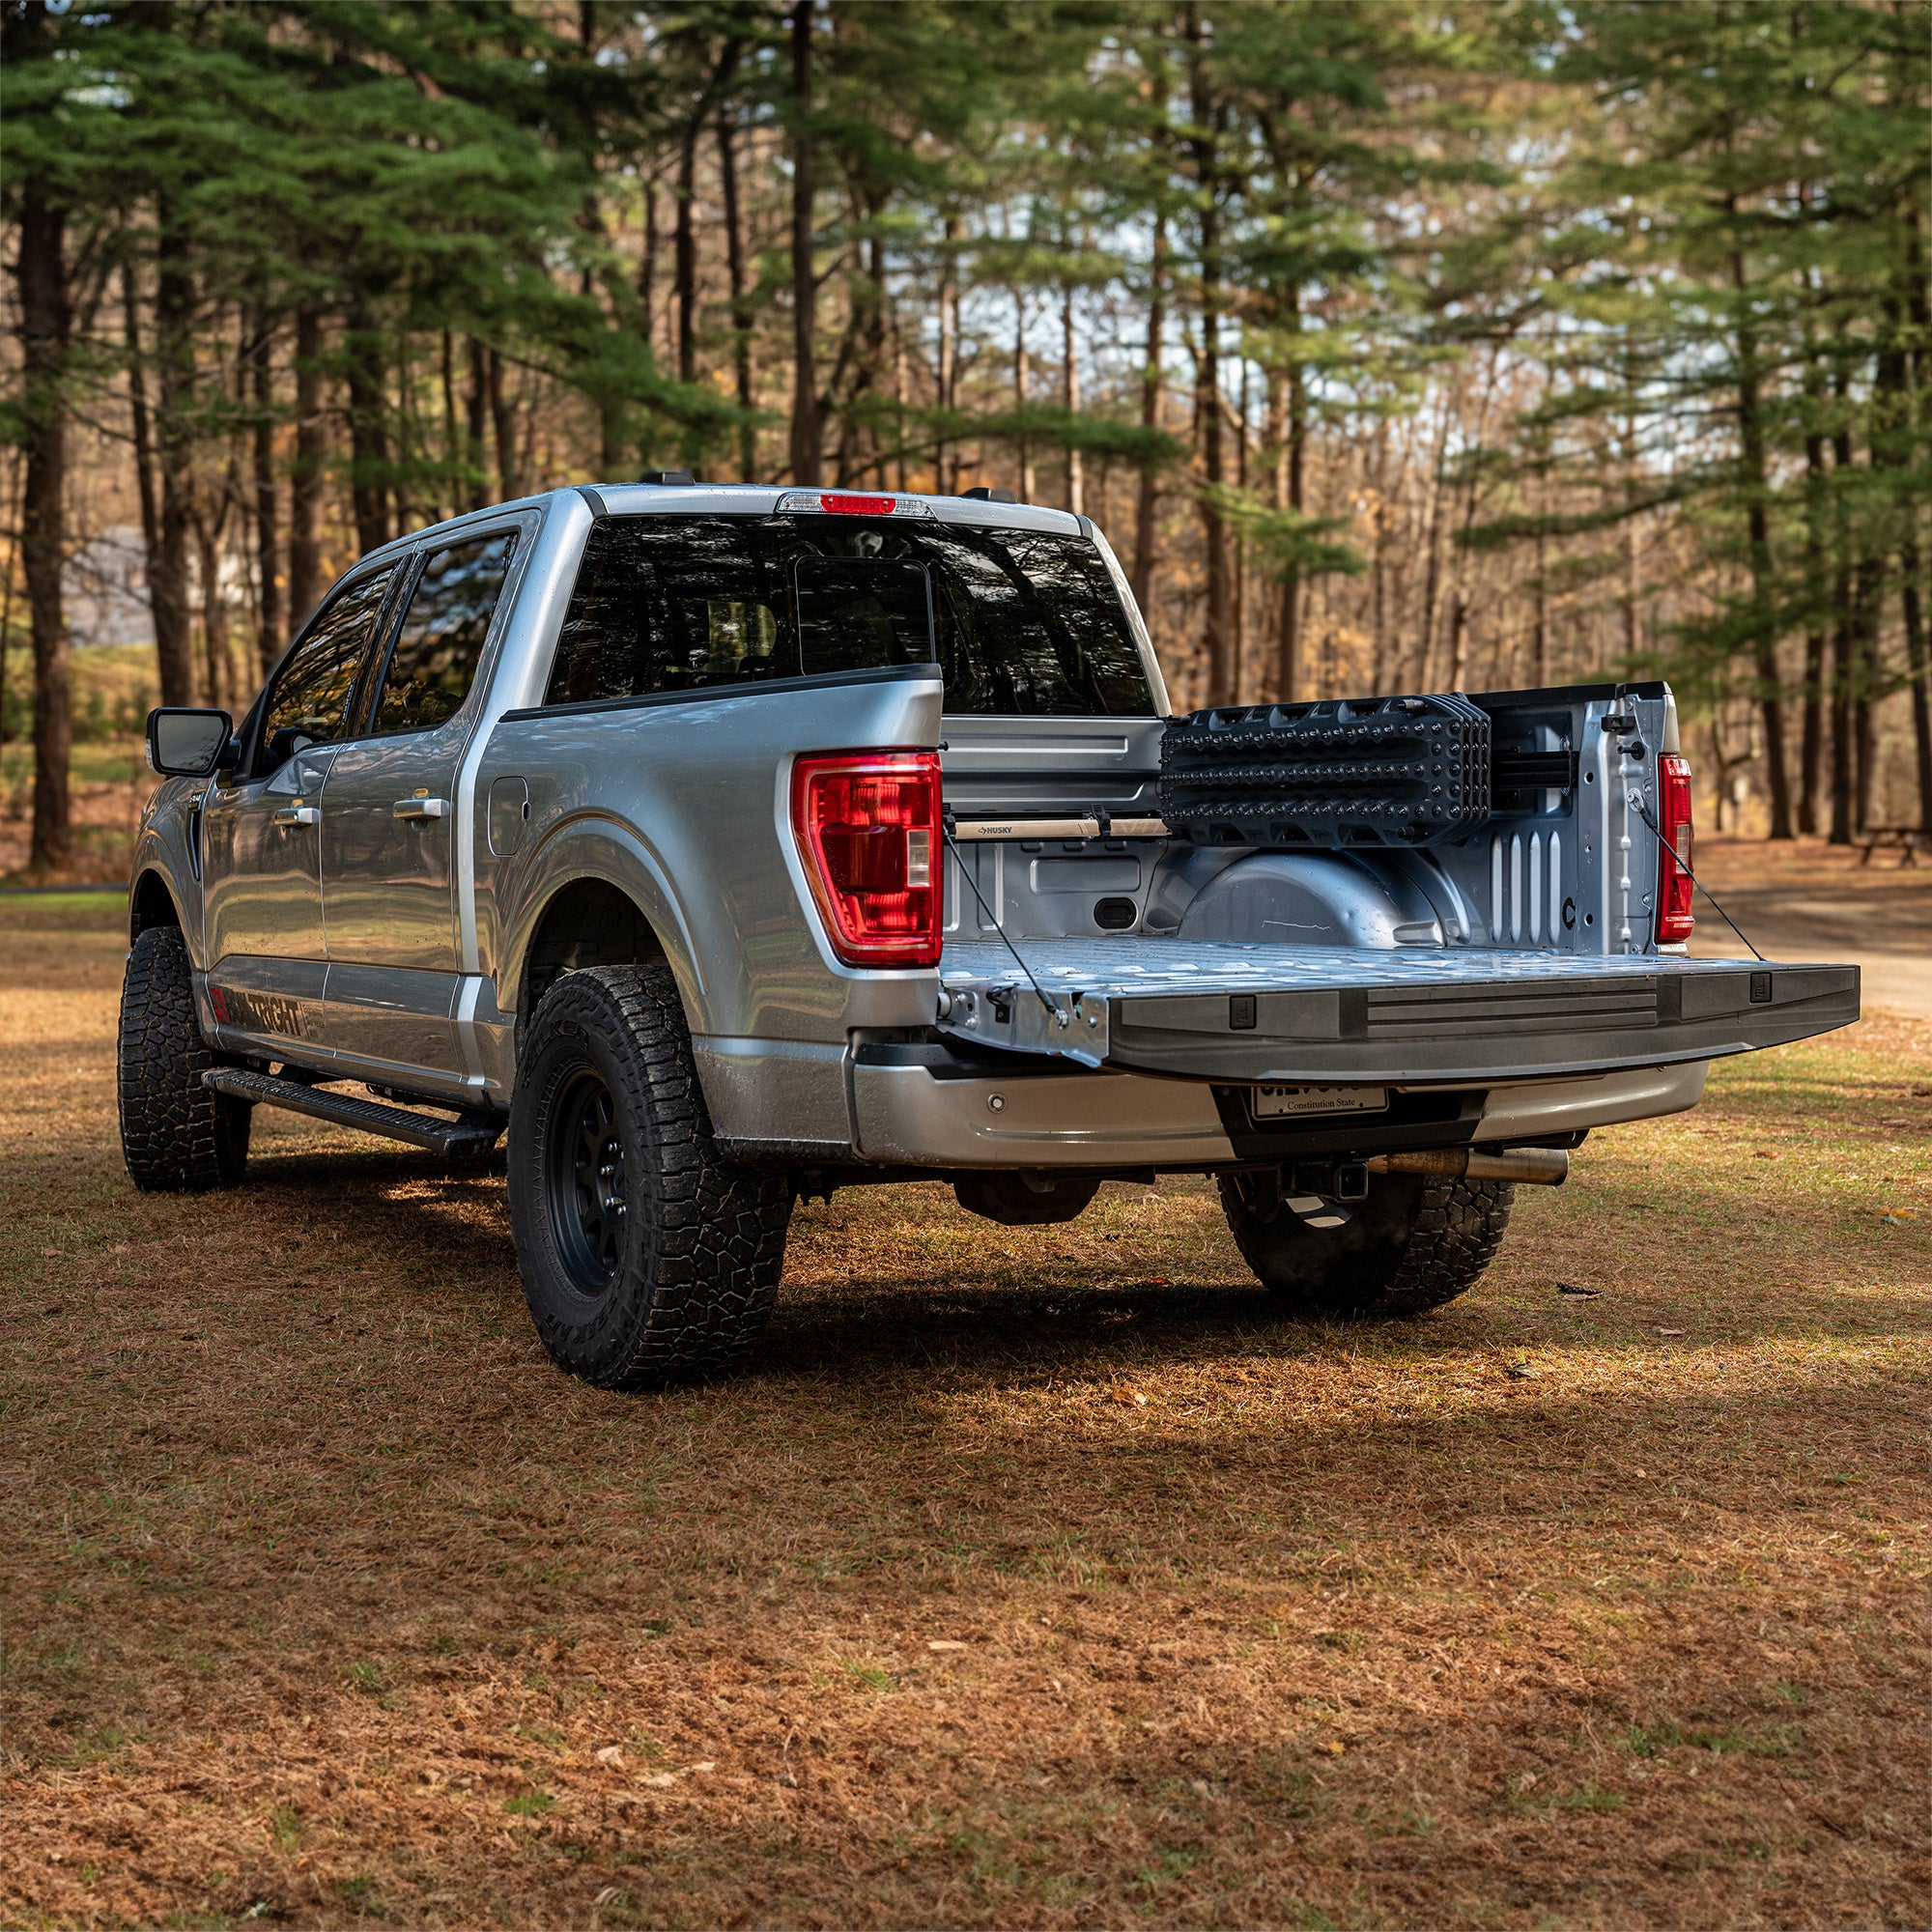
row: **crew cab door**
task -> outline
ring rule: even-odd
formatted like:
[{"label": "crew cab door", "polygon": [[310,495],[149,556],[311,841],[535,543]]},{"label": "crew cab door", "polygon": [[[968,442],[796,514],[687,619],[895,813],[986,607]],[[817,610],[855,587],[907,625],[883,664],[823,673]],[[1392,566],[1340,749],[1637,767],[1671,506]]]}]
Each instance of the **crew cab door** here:
[{"label": "crew cab door", "polygon": [[404,612],[373,679],[366,734],[339,749],[329,772],[321,829],[322,895],[328,940],[327,1015],[331,1037],[339,1054],[461,1075],[465,1068],[455,1010],[461,969],[454,876],[458,772],[474,712],[469,697],[521,533],[513,526],[461,537],[413,558],[399,600]]},{"label": "crew cab door", "polygon": [[228,779],[210,782],[202,803],[203,880],[210,1005],[224,1044],[233,1046],[327,1041],[324,1005],[327,952],[320,876],[322,801],[332,761],[349,730],[365,667],[395,580],[392,562],[350,578],[331,595],[275,672],[264,696],[244,764]]}]

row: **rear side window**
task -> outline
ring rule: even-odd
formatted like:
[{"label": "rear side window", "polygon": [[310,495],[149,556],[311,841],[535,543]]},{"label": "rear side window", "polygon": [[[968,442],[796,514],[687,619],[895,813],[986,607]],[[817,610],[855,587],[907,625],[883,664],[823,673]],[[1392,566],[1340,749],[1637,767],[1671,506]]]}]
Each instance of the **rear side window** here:
[{"label": "rear side window", "polygon": [[639,517],[599,519],[588,539],[544,701],[552,705],[741,684],[761,679],[937,662],[944,672],[948,712],[994,715],[1150,716],[1153,701],[1121,600],[1095,545],[1082,536],[843,517]]},{"label": "rear side window", "polygon": [[348,735],[348,713],[353,691],[394,573],[394,565],[361,577],[343,590],[325,610],[279,671],[264,714],[263,740],[274,764],[289,755],[296,735],[316,742],[329,742]]},{"label": "rear side window", "polygon": [[507,530],[447,547],[431,554],[417,582],[386,667],[371,728],[378,733],[427,730],[443,723],[460,708],[471,684],[515,550],[518,533]]}]

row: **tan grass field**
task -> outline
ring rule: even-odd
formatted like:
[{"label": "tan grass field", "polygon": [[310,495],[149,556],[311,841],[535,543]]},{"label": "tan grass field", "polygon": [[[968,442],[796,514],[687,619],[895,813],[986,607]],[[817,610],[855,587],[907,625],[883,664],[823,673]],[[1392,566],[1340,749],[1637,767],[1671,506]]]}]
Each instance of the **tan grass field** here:
[{"label": "tan grass field", "polygon": [[796,1216],[785,1296],[754,1371],[729,1386],[625,1399],[570,1384],[543,1362],[521,1303],[498,1181],[288,1117],[260,1116],[251,1184],[213,1200],[135,1196],[117,1157],[110,1052],[123,941],[106,901],[0,904],[0,1412],[5,1633],[0,1921],[10,1925],[1158,1925],[1607,1927],[1921,1926],[1927,1922],[1928,1317],[1932,1308],[1932,1026],[1896,1020],[1719,1068],[1698,1114],[1594,1136],[1563,1191],[1524,1190],[1503,1258],[1470,1297],[1426,1321],[1351,1330],[1282,1322],[1245,1274],[1203,1182],[1114,1187],[1066,1230],[1007,1231],[965,1217],[940,1188],[843,1193]]}]

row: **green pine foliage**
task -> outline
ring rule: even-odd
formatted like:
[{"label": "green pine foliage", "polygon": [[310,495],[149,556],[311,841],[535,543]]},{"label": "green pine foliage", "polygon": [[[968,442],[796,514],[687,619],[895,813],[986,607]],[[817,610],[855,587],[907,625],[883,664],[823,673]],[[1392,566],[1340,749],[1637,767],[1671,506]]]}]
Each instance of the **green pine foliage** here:
[{"label": "green pine foliage", "polygon": [[[1747,733],[1775,828],[1852,832],[1877,812],[1887,747],[1908,742],[1919,810],[1932,811],[1924,569],[1928,0],[576,0],[18,1],[0,14],[0,216],[11,237],[15,378],[0,400],[19,531],[42,527],[66,428],[98,423],[143,477],[164,693],[242,701],[300,609],[358,547],[507,495],[662,467],[788,481],[802,290],[815,292],[808,353],[825,480],[946,490],[995,477],[1108,518],[1188,701],[1318,695],[1363,685],[1667,671],[1732,766]],[[63,650],[47,550],[13,542],[0,684]],[[244,579],[231,628],[199,588],[207,559]],[[52,264],[58,301],[28,301]]]}]

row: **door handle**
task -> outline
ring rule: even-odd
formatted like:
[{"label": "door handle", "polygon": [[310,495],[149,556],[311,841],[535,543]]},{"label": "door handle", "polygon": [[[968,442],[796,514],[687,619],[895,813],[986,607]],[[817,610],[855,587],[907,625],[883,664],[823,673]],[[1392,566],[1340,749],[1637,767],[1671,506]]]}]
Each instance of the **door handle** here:
[{"label": "door handle", "polygon": [[394,817],[404,820],[430,820],[442,818],[449,811],[449,801],[436,798],[412,797],[395,801],[393,808]]},{"label": "door handle", "polygon": [[302,805],[280,808],[271,814],[271,822],[274,826],[286,828],[318,825],[321,816],[320,808]]}]

